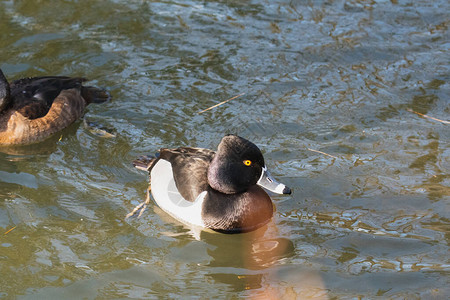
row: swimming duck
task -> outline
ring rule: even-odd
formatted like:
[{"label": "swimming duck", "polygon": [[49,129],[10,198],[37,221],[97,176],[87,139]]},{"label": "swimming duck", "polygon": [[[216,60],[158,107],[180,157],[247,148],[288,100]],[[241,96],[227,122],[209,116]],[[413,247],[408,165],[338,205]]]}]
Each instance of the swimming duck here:
[{"label": "swimming duck", "polygon": [[150,186],[148,190],[146,200],[135,208],[127,217],[134,215],[140,210],[139,217],[150,201],[150,191],[158,206],[169,214],[183,223],[210,229],[225,233],[235,233],[252,231],[266,224],[271,218],[273,214],[273,205],[269,196],[261,187],[279,194],[290,194],[291,190],[283,184],[276,182],[268,172],[260,149],[253,143],[241,137],[234,135],[226,135],[219,144],[216,152],[208,149],[185,147],[173,149],[160,149],[155,157],[143,156],[133,162],[135,167],[150,172]]},{"label": "swimming duck", "polygon": [[0,145],[22,145],[40,142],[74,122],[83,115],[85,108],[89,103],[101,103],[106,101],[111,97],[106,91],[93,87],[81,85],[87,79],[81,78],[76,78],[52,76],[28,78],[19,79],[9,84],[2,71],[0,69]]}]

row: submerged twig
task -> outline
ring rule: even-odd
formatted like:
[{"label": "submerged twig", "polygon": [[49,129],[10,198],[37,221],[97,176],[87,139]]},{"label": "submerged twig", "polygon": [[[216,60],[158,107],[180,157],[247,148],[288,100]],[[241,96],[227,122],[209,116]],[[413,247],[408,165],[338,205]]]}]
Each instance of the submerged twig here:
[{"label": "submerged twig", "polygon": [[18,226],[15,226],[13,227],[4,233],[5,236],[7,234],[16,228]]},{"label": "submerged twig", "polygon": [[414,111],[413,110],[408,108],[407,111],[414,113],[423,117],[431,119],[445,124],[450,124],[450,122],[448,121],[443,120],[432,117],[418,112]]},{"label": "submerged twig", "polygon": [[239,97],[245,94],[246,93],[242,93],[240,94],[235,96],[231,98],[221,102],[208,108],[203,110],[197,113],[200,114],[207,111],[219,106]]},{"label": "submerged twig", "polygon": [[318,150],[310,149],[312,148],[307,148],[307,150],[318,153],[328,156],[333,158],[338,159],[338,157],[334,156]]}]

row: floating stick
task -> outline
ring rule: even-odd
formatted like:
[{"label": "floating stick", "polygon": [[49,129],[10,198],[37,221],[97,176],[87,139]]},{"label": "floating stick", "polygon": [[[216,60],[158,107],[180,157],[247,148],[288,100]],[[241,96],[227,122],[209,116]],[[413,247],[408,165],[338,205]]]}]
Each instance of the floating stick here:
[{"label": "floating stick", "polygon": [[331,155],[321,151],[308,148],[306,149],[313,152],[315,152],[328,156],[333,158],[338,159],[338,157]]},{"label": "floating stick", "polygon": [[7,234],[16,228],[18,226],[15,226],[13,227],[4,233],[5,236]]},{"label": "floating stick", "polygon": [[200,114],[207,111],[219,106],[228,102],[241,96],[245,94],[246,93],[242,93],[240,94],[235,96],[227,100],[221,102],[208,108],[203,110],[197,113]]},{"label": "floating stick", "polygon": [[407,111],[414,113],[423,117],[431,119],[445,124],[450,124],[450,122],[448,121],[443,120],[432,117],[418,112],[414,111],[413,110],[408,108]]}]

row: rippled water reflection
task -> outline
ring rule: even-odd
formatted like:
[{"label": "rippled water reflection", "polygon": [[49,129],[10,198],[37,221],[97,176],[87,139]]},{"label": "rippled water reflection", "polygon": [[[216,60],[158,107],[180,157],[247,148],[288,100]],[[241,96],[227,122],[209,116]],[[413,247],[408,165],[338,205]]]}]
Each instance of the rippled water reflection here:
[{"label": "rippled water reflection", "polygon": [[[9,79],[50,74],[86,76],[113,93],[112,102],[90,107],[84,119],[38,146],[2,149],[0,158],[0,297],[33,299],[197,297],[204,298],[252,297],[256,299],[337,298],[410,298],[443,299],[448,297],[450,164],[448,124],[422,117],[412,111],[449,122],[448,1],[202,1],[108,1],[0,1],[1,67]],[[150,207],[141,219],[124,220],[124,215],[145,198],[146,176],[129,164],[139,154],[150,153],[161,147],[189,145],[214,148],[225,132],[238,133],[259,145],[274,176],[295,189],[291,197],[272,196],[278,211],[272,223],[253,233],[228,236],[203,232],[198,239],[156,207]],[[201,110],[241,93],[245,95],[200,115]]]}]

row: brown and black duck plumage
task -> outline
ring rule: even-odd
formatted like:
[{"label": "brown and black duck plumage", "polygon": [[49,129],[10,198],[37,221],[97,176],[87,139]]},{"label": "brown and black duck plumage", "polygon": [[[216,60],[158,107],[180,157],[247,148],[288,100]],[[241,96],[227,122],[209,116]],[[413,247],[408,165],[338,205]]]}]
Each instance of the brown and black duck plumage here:
[{"label": "brown and black duck plumage", "polygon": [[83,116],[85,108],[89,103],[101,103],[109,100],[110,96],[105,90],[94,87],[81,85],[87,79],[56,76],[50,76],[18,79],[9,84],[1,70],[0,71],[0,145],[22,145],[40,142],[55,133],[65,128]]}]

